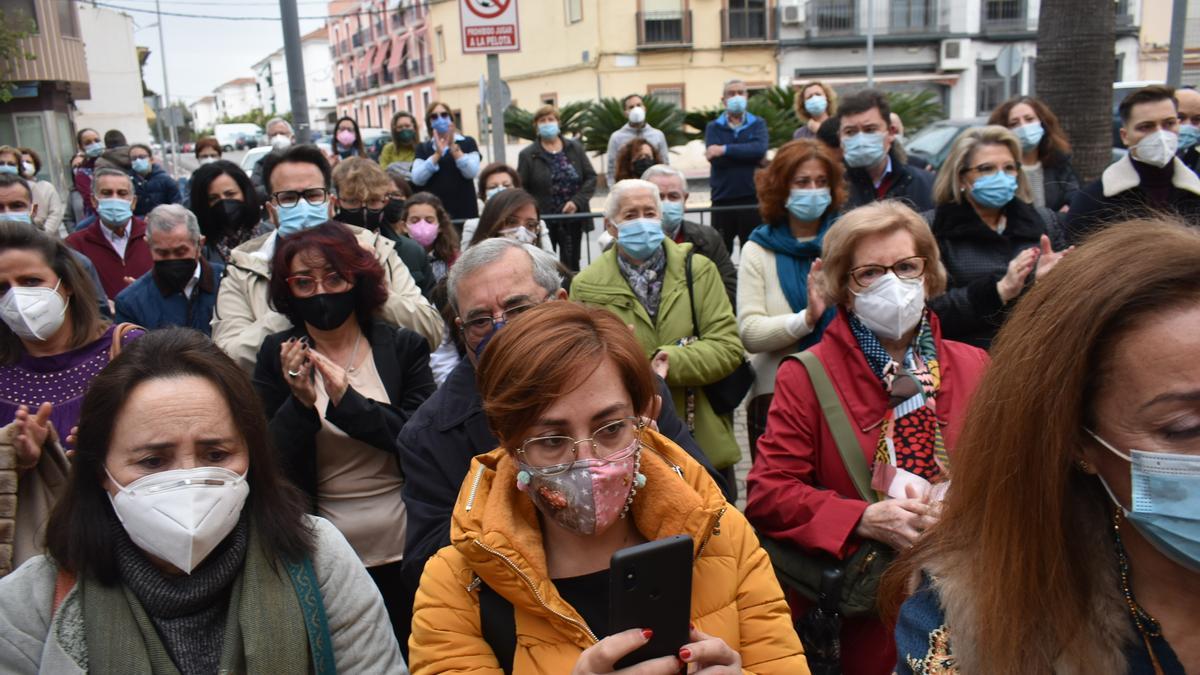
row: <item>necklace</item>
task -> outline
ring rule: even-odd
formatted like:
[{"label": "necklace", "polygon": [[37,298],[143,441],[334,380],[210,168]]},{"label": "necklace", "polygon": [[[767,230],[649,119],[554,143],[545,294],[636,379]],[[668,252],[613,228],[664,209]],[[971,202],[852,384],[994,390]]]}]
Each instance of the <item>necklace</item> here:
[{"label": "necklace", "polygon": [[356,340],[350,357],[345,367],[345,371],[348,373],[352,373],[356,372],[357,368],[354,364],[357,357],[358,349],[362,339],[361,333]]},{"label": "necklace", "polygon": [[1134,623],[1144,643],[1156,674],[1162,674],[1163,670],[1157,657],[1150,639],[1162,637],[1161,626],[1158,621],[1149,615],[1137,602],[1133,595],[1130,578],[1130,566],[1126,550],[1123,544],[1120,532],[1120,525],[1123,519],[1121,508],[1115,508],[1113,519],[1113,535],[1118,562],[1122,594]]}]

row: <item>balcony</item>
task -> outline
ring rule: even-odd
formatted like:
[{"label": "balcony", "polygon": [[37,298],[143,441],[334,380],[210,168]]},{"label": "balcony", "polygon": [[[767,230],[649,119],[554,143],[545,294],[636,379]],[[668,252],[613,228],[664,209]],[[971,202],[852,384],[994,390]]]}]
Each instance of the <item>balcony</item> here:
[{"label": "balcony", "polygon": [[644,50],[690,48],[692,44],[691,11],[636,12],[638,48]]},{"label": "balcony", "polygon": [[858,34],[858,16],[856,0],[813,0],[808,3],[807,9],[808,23],[808,31],[810,35],[823,37],[838,36],[849,36]]},{"label": "balcony", "polygon": [[355,33],[351,38],[351,43],[353,48],[358,48],[362,46],[364,41],[363,38],[363,32],[360,31]]},{"label": "balcony", "polygon": [[380,83],[380,76],[378,73],[374,73],[369,76],[368,81],[368,89],[374,89],[378,87]]},{"label": "balcony", "polygon": [[937,0],[892,0],[888,20],[887,33],[894,35],[910,35],[941,34],[949,32],[949,7],[944,5],[940,6]]},{"label": "balcony", "polygon": [[764,6],[759,7],[746,7],[725,9],[721,10],[722,44],[726,46],[753,45],[775,41],[775,13]]},{"label": "balcony", "polygon": [[1037,16],[1029,16],[1025,0],[982,0],[981,33],[988,35],[1037,32]]}]

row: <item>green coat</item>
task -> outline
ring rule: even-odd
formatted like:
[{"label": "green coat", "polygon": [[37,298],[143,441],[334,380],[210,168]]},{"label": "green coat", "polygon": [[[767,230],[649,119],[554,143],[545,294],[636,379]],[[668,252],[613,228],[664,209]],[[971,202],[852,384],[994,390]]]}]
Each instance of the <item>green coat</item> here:
[{"label": "green coat", "polygon": [[714,466],[719,469],[734,465],[740,458],[741,452],[734,436],[731,416],[715,414],[701,387],[717,381],[733,372],[741,361],[744,350],[718,268],[707,258],[697,254],[692,259],[696,311],[702,339],[686,346],[678,346],[678,340],[694,334],[685,274],[685,258],[692,245],[666,241],[666,269],[657,324],[653,322],[620,272],[617,261],[617,246],[611,248],[577,275],[571,283],[570,300],[609,310],[633,327],[648,359],[661,350],[669,355],[668,383],[680,416],[686,418],[686,389],[694,388],[696,404],[694,436]]}]

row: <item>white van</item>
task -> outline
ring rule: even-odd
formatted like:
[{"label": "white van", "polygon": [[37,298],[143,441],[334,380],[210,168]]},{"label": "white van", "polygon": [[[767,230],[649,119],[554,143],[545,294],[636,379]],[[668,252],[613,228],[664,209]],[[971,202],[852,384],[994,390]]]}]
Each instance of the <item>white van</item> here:
[{"label": "white van", "polygon": [[258,125],[251,123],[231,123],[227,124],[217,124],[214,128],[214,136],[218,141],[223,152],[230,152],[236,149],[236,142],[239,136],[245,136],[257,138],[263,133],[262,128]]}]

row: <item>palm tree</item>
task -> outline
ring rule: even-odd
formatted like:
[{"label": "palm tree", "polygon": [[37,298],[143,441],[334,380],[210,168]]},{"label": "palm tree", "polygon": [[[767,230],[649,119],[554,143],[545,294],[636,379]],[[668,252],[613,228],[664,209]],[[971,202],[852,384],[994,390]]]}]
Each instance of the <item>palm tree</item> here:
[{"label": "palm tree", "polygon": [[1115,9],[1113,0],[1042,0],[1038,24],[1038,52],[1036,64],[1037,95],[1056,113],[1073,146],[1072,164],[1085,182],[1097,178],[1111,161],[1112,89],[1115,73]]},{"label": "palm tree", "polygon": [[[533,141],[537,136],[533,118],[533,112],[522,109],[515,106],[511,106],[504,111],[505,134],[511,136]],[[583,130],[583,118],[586,111],[592,104],[586,101],[578,101],[565,104],[558,109],[560,132],[565,136],[579,137]]]}]

